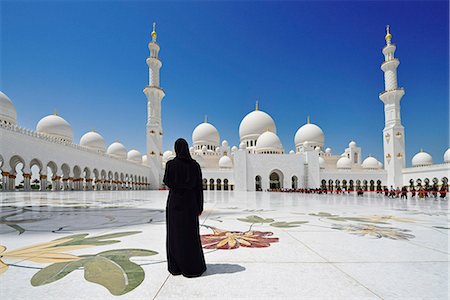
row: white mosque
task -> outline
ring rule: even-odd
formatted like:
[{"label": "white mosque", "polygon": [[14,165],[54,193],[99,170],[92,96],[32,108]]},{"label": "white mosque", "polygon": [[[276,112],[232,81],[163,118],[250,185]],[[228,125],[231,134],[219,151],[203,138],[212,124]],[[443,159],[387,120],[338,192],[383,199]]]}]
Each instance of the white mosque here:
[{"label": "white mosque", "polygon": [[[218,130],[206,119],[194,129],[192,136],[191,155],[203,167],[203,189],[252,191],[279,188],[337,188],[374,190],[382,186],[389,187],[447,185],[450,171],[450,148],[446,149],[442,163],[434,164],[431,155],[421,150],[412,159],[412,168],[405,167],[405,131],[401,121],[400,102],[405,93],[397,82],[397,68],[400,62],[394,55],[396,47],[391,41],[392,37],[387,26],[386,45],[382,50],[384,58],[380,68],[384,73],[385,89],[378,95],[385,108],[385,126],[383,133],[384,156],[382,162],[371,155],[363,159],[362,150],[353,140],[342,153],[334,154],[331,148],[325,148],[325,134],[319,126],[308,121],[298,129],[294,137],[294,149],[286,153],[278,137],[275,121],[269,114],[259,109],[257,102],[255,109],[245,116],[239,126],[240,145],[231,147],[225,139],[221,142]],[[159,57],[160,46],[156,42],[157,36],[154,24],[151,41],[148,45],[150,54],[146,61],[149,68],[149,84],[143,89],[148,101],[147,140],[147,153],[143,155],[134,149],[128,151],[118,140],[109,145],[99,133],[91,131],[83,135],[77,144],[73,139],[73,129],[67,121],[56,114],[46,116],[37,123],[35,131],[18,126],[15,106],[5,93],[0,92],[0,155],[1,187],[3,191],[26,190],[91,190],[158,189],[163,187],[161,180],[166,162],[174,157],[175,153],[170,150],[163,152],[162,145],[163,135],[161,113],[161,102],[165,94],[160,85],[160,70],[162,63]]]}]

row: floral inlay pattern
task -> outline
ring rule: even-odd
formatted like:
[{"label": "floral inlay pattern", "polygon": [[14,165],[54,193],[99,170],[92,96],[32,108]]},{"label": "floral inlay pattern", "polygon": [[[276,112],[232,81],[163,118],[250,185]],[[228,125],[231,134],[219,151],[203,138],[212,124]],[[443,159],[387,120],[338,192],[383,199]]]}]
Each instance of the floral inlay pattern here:
[{"label": "floral inlay pattern", "polygon": [[335,229],[345,231],[355,235],[363,236],[367,236],[375,238],[386,238],[394,240],[407,240],[411,239],[415,237],[414,235],[409,233],[411,231],[406,229],[401,229],[393,227],[384,227],[372,225],[364,224],[353,224],[349,225],[333,224],[332,228]]},{"label": "floral inlay pattern", "polygon": [[201,239],[203,248],[208,249],[223,249],[221,250],[235,249],[241,247],[256,248],[269,247],[271,243],[278,242],[278,238],[274,237],[268,237],[274,234],[271,232],[266,232],[250,230],[245,232],[235,231],[229,231],[220,229],[213,227],[208,227],[214,232],[211,234],[201,235]]},{"label": "floral inlay pattern", "polygon": [[139,256],[149,256],[157,254],[156,251],[141,249],[117,249],[105,251],[96,254],[78,255],[71,254],[65,252],[86,248],[111,244],[121,242],[113,239],[116,238],[140,233],[140,231],[132,231],[128,232],[122,232],[90,237],[86,234],[79,234],[65,237],[48,242],[25,247],[10,251],[4,246],[0,245],[0,274],[6,272],[11,264],[9,265],[2,260],[7,259],[17,259],[39,263],[53,263],[41,269],[32,278],[30,283],[34,286],[39,286],[48,284],[61,279],[70,273],[76,270],[84,270],[84,277],[87,281],[99,284],[103,286],[113,295],[122,295],[134,289],[141,284],[145,277],[144,271],[142,267],[134,262],[130,261],[130,257]]}]

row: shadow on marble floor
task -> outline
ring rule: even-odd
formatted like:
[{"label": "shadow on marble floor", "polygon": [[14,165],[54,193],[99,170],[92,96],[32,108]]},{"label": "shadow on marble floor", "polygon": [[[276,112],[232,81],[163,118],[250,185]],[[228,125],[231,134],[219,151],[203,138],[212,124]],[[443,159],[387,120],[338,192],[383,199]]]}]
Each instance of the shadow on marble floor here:
[{"label": "shadow on marble floor", "polygon": [[237,264],[219,263],[217,264],[207,264],[207,269],[206,271],[201,277],[209,276],[217,274],[229,274],[241,272],[246,270],[246,268],[242,266]]}]

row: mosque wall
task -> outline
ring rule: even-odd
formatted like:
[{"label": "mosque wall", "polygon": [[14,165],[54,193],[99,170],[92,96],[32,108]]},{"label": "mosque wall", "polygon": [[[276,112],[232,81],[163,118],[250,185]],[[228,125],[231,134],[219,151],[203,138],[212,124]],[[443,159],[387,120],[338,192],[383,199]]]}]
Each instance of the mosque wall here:
[{"label": "mosque wall", "polygon": [[[137,163],[131,162],[125,159],[116,158],[72,143],[63,143],[51,137],[40,134],[34,131],[25,129],[12,125],[0,124],[0,131],[0,168],[2,172],[2,190],[14,190],[14,179],[17,172],[17,166],[21,163],[25,184],[25,191],[28,187],[27,182],[32,166],[38,166],[40,179],[44,179],[48,182],[52,182],[52,178],[46,179],[49,167],[52,177],[60,177],[63,182],[59,182],[61,189],[120,189],[124,188],[137,189],[149,188],[149,182],[150,167]],[[5,182],[9,180],[9,187]]]},{"label": "mosque wall", "polygon": [[403,186],[410,186],[410,181],[413,180],[416,186],[419,179],[422,183],[427,179],[429,180],[431,185],[432,185],[433,180],[437,180],[438,185],[447,184],[450,177],[450,163],[445,163],[441,164],[436,164],[428,166],[405,168],[402,170],[403,178]]}]

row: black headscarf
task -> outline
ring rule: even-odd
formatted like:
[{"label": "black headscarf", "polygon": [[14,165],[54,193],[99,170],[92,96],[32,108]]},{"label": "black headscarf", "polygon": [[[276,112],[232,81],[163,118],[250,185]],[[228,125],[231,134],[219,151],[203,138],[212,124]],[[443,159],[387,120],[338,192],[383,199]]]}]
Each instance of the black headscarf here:
[{"label": "black headscarf", "polygon": [[185,188],[192,189],[197,187],[201,187],[201,170],[198,164],[190,155],[188,144],[185,139],[179,138],[175,143],[175,149],[176,157],[172,160],[167,162],[165,172],[164,178],[164,182],[170,189],[177,188]]},{"label": "black headscarf", "polygon": [[188,144],[186,140],[182,138],[180,138],[176,140],[175,145],[175,149],[176,157],[183,160],[187,160],[189,161],[193,160],[190,154],[189,148]]}]

